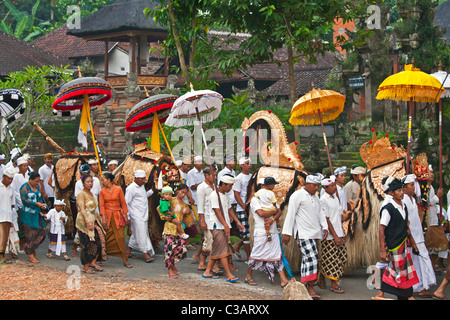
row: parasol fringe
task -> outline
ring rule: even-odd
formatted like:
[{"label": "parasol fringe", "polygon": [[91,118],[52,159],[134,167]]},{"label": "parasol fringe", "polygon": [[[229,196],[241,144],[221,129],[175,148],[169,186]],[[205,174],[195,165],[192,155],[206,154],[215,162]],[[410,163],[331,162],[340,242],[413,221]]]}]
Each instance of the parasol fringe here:
[{"label": "parasol fringe", "polygon": [[391,88],[385,87],[378,92],[376,99],[379,100],[386,100],[384,99],[399,101],[408,101],[412,98],[416,102],[421,102],[432,103],[439,102],[439,95],[436,99],[437,94],[440,92],[442,93],[445,90],[439,90],[435,88],[425,87],[421,88],[401,87]]}]

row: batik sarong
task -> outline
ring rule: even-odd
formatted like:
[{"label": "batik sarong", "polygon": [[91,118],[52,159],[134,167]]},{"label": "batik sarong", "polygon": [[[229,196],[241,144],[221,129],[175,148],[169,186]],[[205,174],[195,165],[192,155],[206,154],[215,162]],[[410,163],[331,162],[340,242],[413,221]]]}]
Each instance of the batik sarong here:
[{"label": "batik sarong", "polygon": [[165,268],[168,269],[173,266],[180,261],[186,258],[187,254],[187,249],[185,243],[186,241],[179,236],[169,235],[164,235],[164,244],[165,260],[164,258],[165,264]]},{"label": "batik sarong", "polygon": [[322,243],[322,263],[323,273],[326,278],[337,281],[343,276],[344,266],[347,261],[347,251],[345,245],[343,246],[338,245],[334,240],[323,240]]}]

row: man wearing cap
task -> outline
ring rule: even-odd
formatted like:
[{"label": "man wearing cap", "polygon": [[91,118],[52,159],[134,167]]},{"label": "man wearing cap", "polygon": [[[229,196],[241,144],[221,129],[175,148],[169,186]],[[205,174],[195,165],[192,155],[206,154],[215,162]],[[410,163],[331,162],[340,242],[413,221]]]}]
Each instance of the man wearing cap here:
[{"label": "man wearing cap", "polygon": [[[217,277],[211,274],[212,268],[216,261],[214,260],[220,260],[227,276],[227,282],[235,282],[240,280],[231,273],[230,266],[228,259],[232,253],[230,239],[230,229],[231,227],[230,218],[237,223],[238,228],[242,231],[244,227],[237,218],[231,206],[228,193],[231,189],[236,179],[230,175],[226,174],[219,181],[218,191],[212,192],[209,197],[209,217],[214,228],[211,231],[213,238],[212,249],[210,255],[210,259],[208,262],[207,268],[202,276],[206,278],[212,278]],[[218,192],[220,196],[219,199]]]},{"label": "man wearing cap", "polygon": [[12,166],[4,171],[2,175],[2,179],[0,182],[0,204],[1,202],[0,211],[0,263],[10,263],[11,261],[5,258],[5,252],[9,237],[10,233],[10,229],[14,226],[13,222],[14,216],[13,210],[15,201],[14,190],[11,185],[16,172]]},{"label": "man wearing cap", "polygon": [[436,278],[429,255],[429,253],[426,247],[421,219],[419,215],[417,203],[414,197],[415,187],[415,182],[416,178],[415,174],[410,174],[406,176],[403,189],[404,193],[403,201],[406,206],[408,213],[409,229],[419,251],[419,254],[413,254],[412,257],[413,264],[415,268],[420,282],[413,286],[413,291],[418,293],[419,296],[424,297],[432,297],[428,290],[436,284]]},{"label": "man wearing cap", "polygon": [[347,198],[346,198],[348,203],[350,203],[350,201],[356,202],[360,199],[360,195],[361,185],[364,177],[365,171],[366,170],[362,167],[359,166],[352,168],[350,172],[351,176],[350,180],[344,187]]},{"label": "man wearing cap", "polygon": [[203,172],[202,168],[203,166],[203,160],[201,156],[197,156],[195,157],[194,158],[194,168],[193,168],[188,172],[187,177],[187,183],[185,183],[189,188],[191,192],[192,197],[194,200],[194,207],[197,212],[197,201],[196,197],[197,191],[198,186],[203,182],[205,178]]},{"label": "man wearing cap", "polygon": [[334,175],[336,178],[336,190],[341,206],[343,210],[348,210],[347,207],[348,207],[347,202],[347,195],[344,186],[346,179],[346,177],[347,167],[345,166],[338,168],[334,171]]},{"label": "man wearing cap", "polygon": [[44,154],[44,160],[45,164],[39,168],[38,172],[40,176],[40,181],[39,185],[43,197],[48,203],[49,209],[53,208],[54,198],[54,191],[52,187],[48,183],[50,177],[53,173],[53,160],[54,156],[50,153]]},{"label": "man wearing cap", "polygon": [[154,192],[152,189],[146,190],[144,185],[146,180],[146,174],[144,170],[136,170],[134,176],[134,181],[126,188],[125,199],[128,209],[128,216],[131,223],[131,227],[132,233],[128,243],[127,254],[129,258],[137,258],[130,252],[134,249],[143,253],[145,262],[151,262],[155,259],[151,257],[155,254],[150,238],[148,230],[149,211],[148,204],[148,198],[152,196]]},{"label": "man wearing cap", "polygon": [[247,257],[247,262],[250,255],[250,230],[249,226],[248,217],[245,211],[246,208],[248,185],[252,175],[250,174],[252,167],[250,160],[251,158],[243,157],[239,160],[239,164],[241,168],[241,172],[236,176],[236,181],[233,186],[234,197],[236,202],[236,215],[241,223],[245,228],[244,232],[240,234],[240,240],[235,246],[235,250],[239,258],[239,250],[243,244]]},{"label": "man wearing cap", "polygon": [[342,221],[343,211],[339,201],[336,196],[336,189],[335,176],[333,175],[322,179],[321,184],[325,190],[325,192],[320,198],[320,202],[322,213],[326,218],[329,232],[327,238],[322,241],[322,261],[323,273],[325,277],[331,280],[331,291],[335,293],[344,293],[344,290],[339,287],[339,282],[343,274],[344,266],[347,261],[347,251],[345,245],[344,238],[345,236],[342,225]]},{"label": "man wearing cap", "polygon": [[379,233],[380,249],[380,258],[389,263],[383,274],[380,291],[375,298],[382,296],[386,292],[395,295],[400,299],[404,300],[408,299],[413,300],[413,291],[412,287],[419,282],[411,257],[408,246],[410,240],[414,251],[418,251],[413,238],[409,237],[408,230],[408,210],[402,201],[404,196],[403,189],[403,183],[400,179],[389,176],[382,180],[384,192],[392,196],[392,200],[381,208],[381,213]]},{"label": "man wearing cap", "polygon": [[111,160],[110,162],[109,160],[108,167],[108,172],[113,173],[114,171],[118,166],[118,161],[116,160]]},{"label": "man wearing cap", "polygon": [[314,175],[308,175],[306,179],[306,185],[302,188],[294,192],[289,199],[288,210],[282,230],[283,237],[283,241],[287,246],[292,236],[296,239],[302,254],[301,271],[301,282],[305,284],[310,296],[314,299],[320,299],[320,297],[313,288],[318,278],[319,264],[319,254],[316,240],[322,240],[327,238],[328,234],[328,225],[325,217],[322,213],[319,199],[317,192],[323,178],[323,174],[317,173]]}]

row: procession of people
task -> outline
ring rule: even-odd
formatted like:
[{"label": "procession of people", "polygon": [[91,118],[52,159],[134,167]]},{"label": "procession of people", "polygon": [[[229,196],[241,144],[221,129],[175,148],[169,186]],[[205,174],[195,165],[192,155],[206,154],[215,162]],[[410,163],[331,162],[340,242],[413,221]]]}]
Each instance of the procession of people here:
[{"label": "procession of people", "polygon": [[[229,283],[241,281],[251,286],[258,286],[254,272],[265,272],[273,285],[277,280],[283,289],[289,280],[283,260],[283,246],[294,240],[301,253],[300,282],[304,284],[312,300],[321,298],[315,289],[321,278],[330,281],[330,291],[336,294],[345,294],[344,268],[347,260],[346,237],[342,224],[352,201],[358,201],[366,169],[357,165],[351,168],[351,180],[346,182],[347,167],[341,167],[325,177],[320,173],[307,175],[303,186],[290,195],[284,224],[280,225],[281,209],[272,190],[279,182],[272,176],[259,179],[254,193],[248,194],[252,165],[250,158],[244,156],[236,160],[228,155],[221,171],[217,165],[207,166],[201,156],[184,159],[177,164],[184,168],[183,182],[174,189],[167,186],[159,190],[154,186],[146,190],[147,173],[143,170],[135,170],[133,182],[124,189],[114,184],[114,171],[106,171],[97,179],[98,165],[88,162],[79,167],[80,177],[74,190],[77,210],[74,214],[79,250],[74,250],[69,258],[64,226],[68,218],[64,211],[67,204],[61,199],[56,198],[50,177],[53,173],[53,156],[47,153],[44,164],[37,172],[28,167],[27,155],[20,157],[4,169],[0,186],[0,258],[2,263],[12,263],[19,253],[26,254],[31,263],[38,264],[41,257],[36,256],[36,250],[49,236],[48,258],[54,259],[60,257],[68,261],[79,257],[83,273],[90,274],[103,271],[109,255],[121,258],[125,267],[132,268],[131,259],[137,259],[136,252],[143,253],[145,263],[154,262],[156,253],[148,229],[150,197],[156,193],[161,198],[157,210],[163,223],[164,263],[169,278],[178,279],[182,270],[175,265],[187,258],[189,248],[187,242],[191,235],[201,234],[199,247],[193,255],[203,279],[222,279]],[[414,299],[413,292],[424,298],[446,299],[443,292],[450,278],[449,267],[442,269],[442,264],[447,255],[448,246],[440,250],[427,244],[437,242],[426,239],[418,209],[421,196],[414,173],[401,178],[385,177],[382,186],[386,196],[381,206],[379,227],[380,261],[384,271],[380,288],[373,300],[385,300],[385,292],[403,299]],[[439,216],[437,206],[444,193],[440,188],[429,200],[428,221],[430,226],[438,225],[444,234],[448,231],[447,218]],[[247,263],[247,274],[243,280],[236,276],[233,261],[236,257]],[[437,283],[435,273],[444,271],[444,282]],[[193,208],[199,216],[193,219]],[[431,291],[434,286],[439,286],[435,293]],[[250,229],[250,214],[254,225]],[[240,254],[241,248],[246,252],[244,256]],[[429,174],[433,174],[430,165]],[[235,240],[231,243],[232,234]]]}]

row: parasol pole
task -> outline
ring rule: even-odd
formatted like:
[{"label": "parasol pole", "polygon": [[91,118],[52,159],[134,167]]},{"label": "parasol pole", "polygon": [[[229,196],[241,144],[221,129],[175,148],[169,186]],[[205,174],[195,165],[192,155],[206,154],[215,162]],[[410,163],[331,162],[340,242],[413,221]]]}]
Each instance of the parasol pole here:
[{"label": "parasol pole", "polygon": [[[439,180],[440,188],[443,188],[443,180],[442,159],[442,99],[439,99]],[[446,82],[448,76],[448,72],[445,78],[441,85],[441,86],[434,101],[438,98],[441,91],[445,82]],[[440,201],[440,209],[439,216],[442,216],[442,210],[443,200],[441,196]],[[440,60],[439,68],[440,72],[442,69],[442,63]]]},{"label": "parasol pole", "polygon": [[[174,163],[176,163],[176,160],[173,154],[167,139],[160,123],[158,119],[156,118],[157,123],[162,133],[163,137]],[[191,208],[194,213],[195,217],[197,220],[198,222],[198,216],[193,205],[191,205]],[[180,174],[180,179],[181,183],[184,183],[183,179]],[[203,233],[203,230],[202,231]]]},{"label": "parasol pole", "polygon": [[[96,141],[94,136],[94,132],[91,120],[90,113],[90,109],[88,106],[87,110],[89,111],[88,116],[88,122],[90,127],[91,135],[93,143],[95,154],[99,165],[99,169],[100,177],[102,174],[101,163],[99,158]],[[88,94],[83,94],[85,102],[89,103],[89,99],[87,95]]]},{"label": "parasol pole", "polygon": [[334,174],[333,173],[333,169],[330,154],[328,145],[326,135],[324,128],[322,116],[320,109],[319,107],[318,109],[318,113],[322,130],[324,142],[325,144],[327,154],[330,170],[330,175]]},{"label": "parasol pole", "polygon": [[409,102],[408,103],[409,108],[408,125],[408,131],[407,150],[407,156],[406,161],[407,159],[406,170],[406,174],[409,174],[411,157],[411,145],[412,127],[413,107],[413,102],[414,104],[413,98],[410,98]]},{"label": "parasol pole", "polygon": [[[223,219],[225,219],[224,212],[217,185],[216,177],[213,173],[214,171],[211,160],[208,147],[206,141],[206,139],[202,125],[202,121],[201,120],[199,111],[197,106],[195,107],[196,111],[197,119],[198,119],[203,140],[205,144],[205,151],[207,155],[208,160],[212,176],[213,176],[213,182],[214,188],[218,197],[219,208]],[[235,250],[231,243],[231,241],[229,237],[228,239],[228,244],[233,253],[235,253]],[[191,90],[192,88],[192,83],[191,85]]]}]

